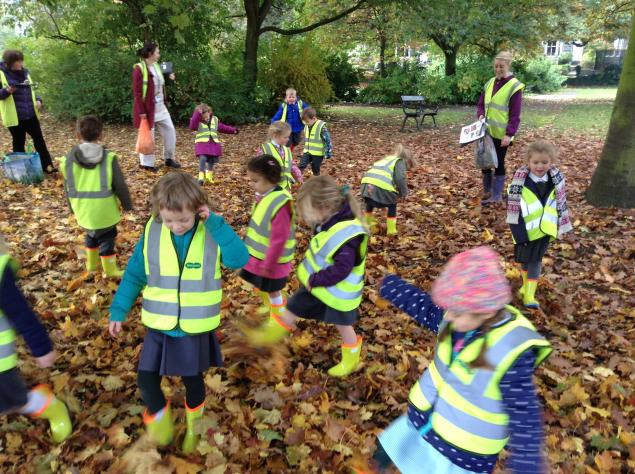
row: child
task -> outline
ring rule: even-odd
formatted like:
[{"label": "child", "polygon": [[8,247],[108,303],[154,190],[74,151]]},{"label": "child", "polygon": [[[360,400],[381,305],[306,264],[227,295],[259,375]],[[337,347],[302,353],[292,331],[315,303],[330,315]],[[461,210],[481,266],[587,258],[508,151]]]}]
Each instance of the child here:
[{"label": "child", "polygon": [[273,156],[280,166],[282,171],[280,182],[278,184],[284,189],[288,190],[295,181],[293,177],[292,170],[293,163],[291,150],[286,146],[291,134],[291,128],[284,122],[278,121],[271,124],[268,131],[269,141],[261,145],[259,149],[259,154],[263,154]]},{"label": "child", "polygon": [[370,170],[362,178],[361,192],[366,204],[366,210],[365,214],[367,225],[371,228],[377,224],[372,212],[376,208],[387,208],[387,217],[386,226],[388,235],[397,235],[397,203],[399,198],[404,198],[408,195],[407,178],[407,170],[414,168],[416,163],[410,150],[399,144],[395,150],[394,154],[386,157],[374,163]]},{"label": "child", "polygon": [[295,228],[293,207],[291,194],[279,186],[281,171],[280,164],[270,155],[262,155],[251,160],[247,166],[247,175],[256,194],[256,199],[244,242],[250,254],[249,261],[239,275],[254,286],[271,314],[281,315],[285,304],[281,291],[286,284],[295,252]]},{"label": "child", "polygon": [[343,340],[341,362],[328,370],[328,374],[335,377],[345,377],[359,367],[362,339],[355,332],[353,325],[358,319],[357,307],[361,304],[367,250],[368,234],[362,219],[363,215],[360,207],[347,186],[338,186],[333,178],[325,175],[311,178],[300,188],[297,200],[299,214],[316,232],[310,243],[304,258],[297,271],[301,287],[288,301],[286,310],[282,316],[272,313],[268,321],[250,336],[253,344],[274,344],[282,339],[292,331],[299,316],[335,325]]},{"label": "child", "polygon": [[291,129],[291,135],[290,150],[293,151],[294,147],[300,144],[304,127],[302,119],[303,110],[309,108],[309,104],[304,102],[298,98],[296,90],[292,88],[287,88],[285,96],[285,101],[281,104],[271,120],[272,124],[277,121],[287,122]]},{"label": "child", "polygon": [[121,218],[117,198],[125,211],[131,211],[133,207],[128,188],[118,162],[117,156],[98,143],[102,136],[103,125],[99,118],[91,115],[80,118],[77,122],[77,138],[82,141],[77,145],[64,157],[60,158],[60,167],[64,180],[64,184],[68,203],[78,223],[86,232],[85,240],[86,252],[86,268],[88,272],[96,272],[99,259],[106,276],[113,278],[120,278],[123,272],[118,269],[116,262],[115,240],[117,235],[117,225]]},{"label": "child", "polygon": [[544,437],[540,406],[532,379],[534,370],[551,352],[550,345],[518,310],[507,304],[511,299],[511,291],[499,262],[499,256],[488,247],[479,247],[460,253],[452,258],[434,284],[430,295],[392,275],[384,278],[379,294],[439,336],[434,359],[410,391],[408,412],[392,423],[379,437],[379,448],[374,457],[383,468],[391,460],[403,474],[426,472],[441,474],[492,473],[499,453],[506,445],[510,455],[506,465],[510,472],[547,472],[541,450]]},{"label": "child", "polygon": [[534,299],[541,270],[541,262],[550,242],[572,230],[566,201],[565,180],[563,175],[554,165],[557,153],[553,145],[547,141],[539,140],[529,145],[526,154],[526,164],[516,171],[508,192],[507,216],[506,221],[510,226],[515,246],[515,261],[522,264],[522,286],[518,293],[525,307],[533,309],[539,308],[539,303]]},{"label": "child", "polygon": [[302,113],[302,118],[305,124],[304,132],[305,136],[304,150],[300,162],[299,168],[302,172],[310,163],[314,177],[320,175],[320,168],[324,158],[328,159],[332,157],[332,148],[330,136],[326,126],[325,122],[317,119],[316,111],[312,108],[307,108]]},{"label": "child", "polygon": [[240,131],[234,127],[228,126],[220,122],[217,116],[214,116],[212,108],[206,104],[200,104],[195,109],[190,121],[189,129],[197,131],[195,141],[195,153],[199,160],[199,169],[198,180],[200,185],[204,185],[205,180],[213,184],[213,166],[217,164],[222,153],[222,148],[218,133],[232,134],[236,134]]},{"label": "child", "polygon": [[163,176],[153,187],[150,198],[153,214],[146,224],[143,236],[135,248],[110,308],[109,332],[114,338],[122,331],[122,324],[141,291],[143,299],[140,319],[147,328],[138,366],[138,385],[147,408],[143,417],[150,438],[159,445],[167,445],[172,441],[174,430],[169,402],[166,401],[160,386],[162,375],[180,376],[186,388],[186,419],[187,429],[182,448],[185,453],[191,453],[200,439],[194,428],[194,423],[202,417],[205,397],[203,374],[210,366],[222,366],[220,347],[214,331],[220,323],[221,281],[220,262],[232,269],[241,268],[248,261],[248,253],[243,243],[221,217],[209,211],[207,196],[194,178],[184,173],[170,173]]},{"label": "child", "polygon": [[38,385],[29,391],[21,377],[17,367],[17,356],[15,344],[16,332],[22,335],[36,360],[38,366],[43,368],[52,367],[56,357],[51,341],[44,327],[33,312],[24,296],[16,284],[17,264],[7,254],[3,243],[0,238],[0,413],[16,412],[29,415],[34,418],[43,418],[49,421],[52,440],[57,443],[64,441],[72,432],[72,424],[65,404],[56,397],[47,385]]}]

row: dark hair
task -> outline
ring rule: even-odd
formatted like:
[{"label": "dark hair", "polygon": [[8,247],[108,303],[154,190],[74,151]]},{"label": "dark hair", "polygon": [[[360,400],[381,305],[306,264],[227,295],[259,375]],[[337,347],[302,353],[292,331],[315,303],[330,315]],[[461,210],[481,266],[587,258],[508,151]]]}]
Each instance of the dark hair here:
[{"label": "dark hair", "polygon": [[156,43],[152,42],[146,42],[143,47],[136,51],[138,56],[143,58],[147,58],[154,53],[158,46]]},{"label": "dark hair", "polygon": [[316,111],[314,108],[310,107],[308,108],[303,110],[301,117],[304,120],[309,119],[313,119],[317,117]]},{"label": "dark hair", "polygon": [[281,166],[275,158],[272,155],[264,154],[250,160],[247,165],[247,169],[252,172],[263,176],[268,181],[276,185],[280,181],[282,172]]},{"label": "dark hair", "polygon": [[22,52],[18,50],[5,50],[2,57],[3,61],[8,69],[12,69],[11,68],[15,62],[25,60]]},{"label": "dark hair", "polygon": [[97,141],[100,137],[102,133],[103,129],[103,125],[101,120],[96,116],[92,115],[88,115],[79,118],[76,125],[77,131],[83,140],[88,142],[92,142]]}]

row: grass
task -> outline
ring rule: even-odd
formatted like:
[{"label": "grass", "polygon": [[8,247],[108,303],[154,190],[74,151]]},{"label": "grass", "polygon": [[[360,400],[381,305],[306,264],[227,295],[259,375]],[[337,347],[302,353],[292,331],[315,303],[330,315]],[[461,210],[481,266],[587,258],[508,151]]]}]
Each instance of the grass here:
[{"label": "grass", "polygon": [[611,87],[607,88],[603,87],[592,87],[588,88],[567,88],[557,92],[554,94],[575,94],[575,99],[580,100],[599,101],[604,100],[611,101],[615,99],[617,91],[617,87]]}]

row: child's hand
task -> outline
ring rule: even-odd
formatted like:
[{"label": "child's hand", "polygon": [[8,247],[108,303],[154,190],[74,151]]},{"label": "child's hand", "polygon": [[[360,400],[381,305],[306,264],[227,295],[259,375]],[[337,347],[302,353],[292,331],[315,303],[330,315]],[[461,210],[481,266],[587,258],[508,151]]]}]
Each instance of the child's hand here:
[{"label": "child's hand", "polygon": [[109,332],[112,337],[116,338],[122,330],[122,322],[116,321],[110,321],[109,324]]},{"label": "child's hand", "polygon": [[42,368],[47,368],[52,366],[55,361],[57,354],[52,349],[52,351],[45,355],[40,357],[35,358],[37,365]]},{"label": "child's hand", "polygon": [[234,134],[239,134],[240,130],[240,129],[236,127],[234,131]]},{"label": "child's hand", "polygon": [[205,205],[198,208],[197,211],[198,216],[203,220],[207,220],[208,219],[210,215],[210,211],[208,207],[208,206]]}]

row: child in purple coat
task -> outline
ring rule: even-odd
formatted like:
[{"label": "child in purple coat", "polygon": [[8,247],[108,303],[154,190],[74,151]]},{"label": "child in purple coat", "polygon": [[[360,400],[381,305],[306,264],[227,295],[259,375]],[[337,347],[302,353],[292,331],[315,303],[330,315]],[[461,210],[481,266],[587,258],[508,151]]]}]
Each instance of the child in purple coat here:
[{"label": "child in purple coat", "polygon": [[219,133],[232,134],[237,134],[240,129],[223,124],[213,113],[213,109],[208,104],[200,104],[195,109],[190,121],[189,128],[197,132],[195,140],[195,153],[199,160],[199,171],[198,180],[200,185],[203,185],[206,179],[209,183],[214,183],[213,176],[213,166],[217,164],[222,153],[222,148]]}]

